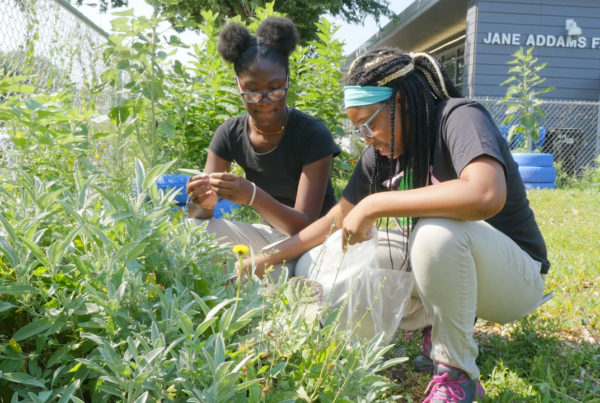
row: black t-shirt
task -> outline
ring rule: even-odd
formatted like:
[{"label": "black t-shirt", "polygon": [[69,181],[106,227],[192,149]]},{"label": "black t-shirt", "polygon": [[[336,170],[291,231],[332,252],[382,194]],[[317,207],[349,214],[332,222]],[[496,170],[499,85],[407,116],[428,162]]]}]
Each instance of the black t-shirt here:
[{"label": "black t-shirt", "polygon": [[[518,170],[518,166],[513,158],[506,141],[502,136],[493,120],[483,106],[473,101],[460,98],[456,98],[439,102],[437,106],[435,126],[439,134],[434,153],[432,177],[432,183],[456,179],[465,167],[474,159],[483,155],[491,156],[502,164],[506,175],[507,187],[507,195],[504,207],[498,214],[486,220],[491,225],[508,236],[533,258],[542,263],[541,272],[546,274],[550,267],[545,243],[527,199],[525,188]],[[369,194],[369,183],[374,171],[375,159],[375,150],[370,146],[364,153],[359,161],[347,186],[343,192],[343,197],[354,205]],[[381,160],[389,165],[389,160],[381,156]]]},{"label": "black t-shirt", "polygon": [[[295,205],[296,195],[301,173],[304,166],[319,160],[329,155],[337,156],[341,151],[335,143],[331,133],[322,121],[295,109],[290,109],[288,120],[283,136],[276,148],[265,153],[256,153],[248,138],[248,114],[229,119],[219,126],[210,142],[209,149],[224,160],[237,162],[244,170],[247,178],[272,196],[281,203],[291,207]],[[333,186],[329,179],[321,212],[323,216],[336,202]]]}]

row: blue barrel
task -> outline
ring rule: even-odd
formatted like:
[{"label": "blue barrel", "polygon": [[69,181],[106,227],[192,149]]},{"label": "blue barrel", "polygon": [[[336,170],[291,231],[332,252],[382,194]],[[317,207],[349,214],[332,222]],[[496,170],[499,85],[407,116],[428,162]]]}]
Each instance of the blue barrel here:
[{"label": "blue barrel", "polygon": [[[156,184],[158,189],[162,189],[165,193],[173,189],[177,189],[178,191],[174,200],[177,206],[174,211],[181,209],[187,213],[187,209],[188,197],[186,191],[186,184],[190,176],[183,174],[167,174],[158,178]],[[213,215],[214,218],[220,218],[227,214],[232,214],[238,206],[237,204],[225,199],[219,198],[217,205],[215,207]],[[134,178],[134,193],[136,190]]]},{"label": "blue barrel", "polygon": [[[509,149],[513,150],[522,146],[526,145],[526,139],[523,133],[517,133],[513,138],[509,144]],[[547,133],[547,129],[544,127],[540,127],[539,129],[537,142],[534,145],[534,149],[541,149],[545,141]],[[498,127],[503,137],[508,141],[508,136],[511,125],[500,125]]]},{"label": "blue barrel", "polygon": [[156,184],[158,189],[162,189],[165,193],[173,189],[177,189],[178,192],[174,200],[178,206],[186,206],[188,199],[188,197],[185,191],[186,187],[187,180],[189,179],[189,176],[184,174],[167,174],[158,178]]},{"label": "blue barrel", "polygon": [[556,170],[553,166],[553,155],[545,153],[512,153],[513,157],[519,166],[519,172],[520,174],[526,189],[538,189],[542,188],[547,189],[555,189]]}]

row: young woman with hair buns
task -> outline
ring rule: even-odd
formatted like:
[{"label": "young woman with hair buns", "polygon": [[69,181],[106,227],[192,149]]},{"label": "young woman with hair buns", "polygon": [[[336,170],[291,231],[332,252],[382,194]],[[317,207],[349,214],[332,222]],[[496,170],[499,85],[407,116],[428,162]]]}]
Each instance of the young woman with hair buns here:
[{"label": "young woman with hair buns", "polygon": [[[207,222],[207,230],[233,244],[245,244],[257,253],[262,248],[296,233],[326,213],[336,202],[330,176],[332,160],[340,151],[327,127],[318,119],[286,105],[286,99],[289,86],[289,55],[299,42],[295,26],[289,18],[271,17],[262,21],[254,37],[243,24],[229,22],[219,34],[218,50],[223,59],[233,64],[236,75],[235,80],[247,113],[227,120],[216,131],[210,143],[204,174],[192,177],[187,184],[186,190],[190,198],[189,217]],[[211,218],[218,196],[236,203],[250,205],[261,215],[265,224],[251,224]],[[244,169],[246,178],[227,171],[234,161]],[[287,261],[288,270],[293,274],[293,261]]]},{"label": "young woman with hair buns", "polygon": [[[411,53],[391,48],[380,48],[359,56],[352,64],[347,74],[344,95],[347,114],[368,146],[357,165],[338,203],[328,214],[277,246],[275,250],[256,257],[254,270],[261,271],[266,266],[302,256],[296,267],[297,276],[307,273],[312,262],[316,260],[332,227],[341,230],[343,245],[362,242],[374,236],[373,226],[378,219],[390,217],[405,219],[404,231],[378,231],[379,243],[389,247],[387,253],[378,253],[380,267],[410,270],[414,273],[416,288],[400,327],[407,330],[423,329],[423,354],[417,362],[422,370],[431,372],[433,377],[427,391],[426,402],[471,402],[483,394],[476,362],[478,348],[473,336],[476,317],[503,324],[520,318],[538,308],[544,289],[544,275],[549,268],[545,243],[528,202],[524,186],[507,144],[485,108],[473,101],[462,98],[437,60],[427,53]],[[252,261],[245,260],[243,270],[252,269]],[[406,185],[398,188],[404,175]]]}]

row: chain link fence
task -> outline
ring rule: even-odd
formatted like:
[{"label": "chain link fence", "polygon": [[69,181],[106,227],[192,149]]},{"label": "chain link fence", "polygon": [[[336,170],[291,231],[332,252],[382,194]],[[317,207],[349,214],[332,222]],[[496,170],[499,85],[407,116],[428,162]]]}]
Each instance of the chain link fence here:
[{"label": "chain link fence", "polygon": [[114,103],[113,94],[107,93],[94,94],[91,90],[99,82],[101,74],[106,68],[102,60],[102,45],[107,42],[108,35],[64,0],[0,0],[0,79],[6,76],[28,76],[27,83],[33,86],[40,93],[51,93],[69,89],[77,104],[88,105],[93,102],[95,109],[105,114]]},{"label": "chain link fence", "polygon": [[[541,126],[538,141],[535,145],[535,150],[553,154],[555,163],[563,174],[574,177],[579,176],[585,168],[596,168],[600,151],[600,102],[553,100],[546,100],[540,105],[546,116]],[[475,99],[486,107],[504,134],[508,134],[509,127],[501,125],[505,115],[506,105],[497,103],[501,98],[481,98]]]},{"label": "chain link fence", "polygon": [[[555,100],[547,100],[540,106],[547,114],[540,130],[540,137],[533,150],[553,154],[555,163],[561,174],[576,178],[580,176],[584,169],[591,168],[598,168],[600,149],[600,102]],[[508,135],[509,126],[501,124],[505,117],[506,105],[499,104],[500,98],[473,98],[486,107],[504,135]],[[344,132],[348,134],[337,139],[338,143],[344,150],[354,155],[360,154],[364,148],[362,141],[358,136],[353,135],[353,124],[348,120],[344,120]],[[517,146],[518,141],[513,143],[513,148]]]}]

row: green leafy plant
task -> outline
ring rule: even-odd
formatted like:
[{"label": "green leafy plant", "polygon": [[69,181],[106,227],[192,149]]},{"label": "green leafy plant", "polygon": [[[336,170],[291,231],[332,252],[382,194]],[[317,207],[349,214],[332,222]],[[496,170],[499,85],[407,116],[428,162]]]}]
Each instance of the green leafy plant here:
[{"label": "green leafy plant", "polygon": [[[190,49],[191,60],[185,64],[173,58],[176,51],[187,49],[176,35],[165,38],[158,34],[157,27],[166,20],[158,10],[152,18],[134,17],[131,11],[119,13],[113,23],[113,34],[104,52],[105,60],[111,67],[102,75],[102,83],[96,89],[97,93],[116,92],[118,104],[112,108],[106,120],[112,122],[115,137],[98,145],[110,167],[116,167],[115,176],[131,169],[122,165],[127,154],[139,155],[146,164],[164,163],[176,159],[179,167],[202,167],[205,161],[209,142],[217,127],[227,119],[245,112],[234,79],[235,74],[231,66],[224,62],[217,51],[218,34],[221,28],[217,15],[210,11],[202,11],[203,21],[195,27],[202,33],[202,40]],[[341,135],[343,114],[341,73],[342,43],[332,37],[337,28],[323,18],[316,26],[317,40],[296,49],[290,59],[291,81],[288,103],[323,120],[334,134]],[[261,21],[270,16],[282,15],[274,11],[274,2],[256,9],[248,25],[251,32],[255,31]]]},{"label": "green leafy plant", "polygon": [[[513,141],[518,134],[522,134],[525,140],[519,147],[531,150],[538,139],[540,124],[545,117],[545,112],[540,106],[542,102],[539,95],[552,91],[555,87],[550,87],[538,89],[537,87],[545,81],[538,73],[546,67],[547,63],[538,64],[538,59],[532,55],[534,47],[530,47],[525,52],[522,47],[511,56],[515,58],[507,63],[514,66],[509,68],[508,73],[513,75],[499,85],[503,86],[510,84],[507,89],[505,97],[499,103],[508,105],[505,114],[504,125],[511,124],[508,136],[509,143]],[[516,119],[518,123],[512,123]]]},{"label": "green leafy plant", "polygon": [[[36,95],[23,77],[4,77],[0,82],[0,121],[12,145],[7,163],[0,168],[0,401],[73,402],[217,401],[252,402],[291,400],[394,401],[395,386],[379,373],[403,360],[382,358],[390,346],[382,346],[377,338],[366,342],[336,328],[335,316],[321,309],[304,290],[290,282],[280,282],[268,296],[266,283],[252,278],[236,287],[228,285],[236,260],[230,251],[218,245],[203,227],[185,219],[181,212],[172,212],[174,192],[163,193],[155,186],[158,178],[175,167],[176,160],[151,165],[135,157],[136,121],[141,134],[149,119],[163,113],[170,97],[154,98],[155,114],[149,113],[153,101],[144,94],[150,72],[144,69],[132,72],[130,101],[122,104],[128,111],[114,109],[109,121],[88,108],[74,106],[72,94]],[[114,165],[101,162],[101,145],[111,143],[122,148]],[[166,70],[158,79],[167,81],[171,70]],[[172,135],[158,131],[157,141]]]}]

